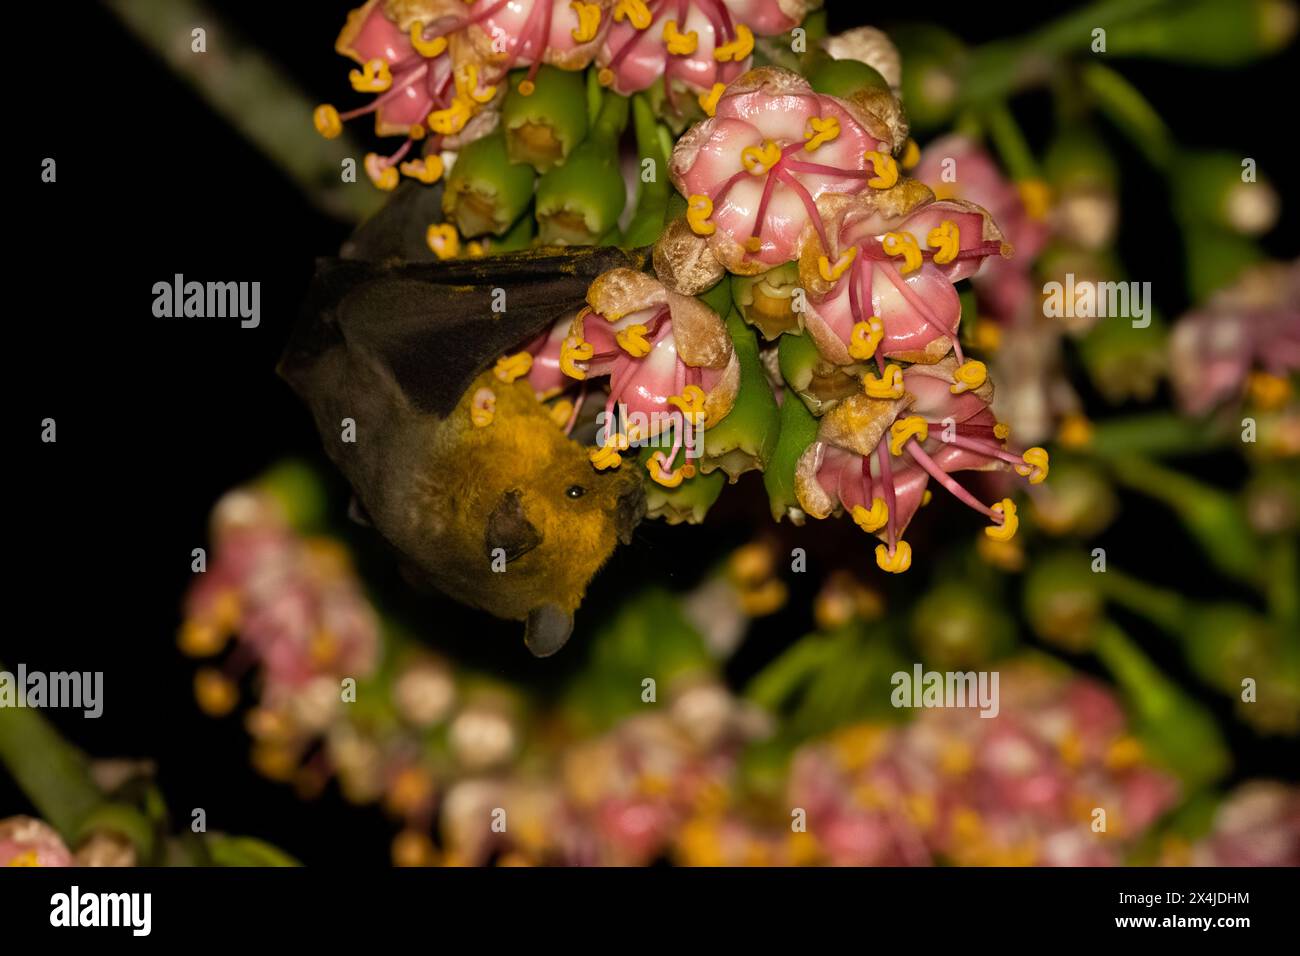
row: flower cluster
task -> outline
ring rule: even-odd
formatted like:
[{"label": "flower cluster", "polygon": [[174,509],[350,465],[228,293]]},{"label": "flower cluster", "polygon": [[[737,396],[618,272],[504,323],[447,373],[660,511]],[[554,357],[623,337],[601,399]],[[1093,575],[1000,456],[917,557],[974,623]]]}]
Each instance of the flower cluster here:
[{"label": "flower cluster", "polygon": [[[1048,454],[1040,447],[1014,452],[1007,447],[1008,430],[990,411],[992,388],[984,363],[966,356],[960,340],[961,302],[953,284],[976,273],[986,260],[1010,257],[1012,248],[987,210],[961,199],[940,199],[924,185],[901,174],[896,157],[909,143],[899,104],[888,88],[866,85],[845,98],[817,92],[802,76],[767,66],[740,75],[707,104],[709,114],[678,139],[669,164],[673,182],[688,204],[684,219],[668,225],[654,252],[657,280],[625,270],[598,279],[588,297],[590,309],[533,346],[548,377],[534,382],[540,394],[555,386],[554,368],[576,378],[610,374],[609,407],[624,401],[646,408],[671,404],[700,414],[706,429],[724,423],[734,390],[729,352],[720,315],[697,305],[686,311],[693,294],[726,311],[734,307],[770,341],[762,364],[771,372],[763,385],[786,402],[803,401],[818,420],[813,433],[788,455],[798,519],[848,512],[864,531],[880,535],[876,564],[897,573],[910,567],[912,549],[902,535],[933,481],[990,520],[989,537],[1004,541],[1014,535],[1019,521],[1011,498],[985,505],[950,476],[958,470],[1012,470],[1036,484],[1048,476]],[[650,470],[655,480],[676,488],[691,472],[669,472],[677,446],[666,460],[656,455]],[[620,444],[592,453],[597,467],[617,466]]]}]

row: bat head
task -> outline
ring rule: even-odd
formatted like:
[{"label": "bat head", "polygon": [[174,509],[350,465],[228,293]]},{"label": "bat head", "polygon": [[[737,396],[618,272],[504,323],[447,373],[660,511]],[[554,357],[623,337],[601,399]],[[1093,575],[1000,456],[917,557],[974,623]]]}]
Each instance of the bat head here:
[{"label": "bat head", "polygon": [[[442,473],[428,478],[424,492],[414,496],[429,508],[421,540],[412,541],[407,548],[440,588],[498,616],[527,621],[525,640],[533,654],[547,656],[562,647],[572,629],[572,618],[592,578],[620,542],[628,543],[645,510],[643,483],[632,465],[610,471],[595,470],[584,447],[566,437],[525,381],[503,384],[490,372],[480,375],[442,428],[437,459]],[[494,406],[490,423],[477,425],[471,409],[483,389],[491,393]]]}]

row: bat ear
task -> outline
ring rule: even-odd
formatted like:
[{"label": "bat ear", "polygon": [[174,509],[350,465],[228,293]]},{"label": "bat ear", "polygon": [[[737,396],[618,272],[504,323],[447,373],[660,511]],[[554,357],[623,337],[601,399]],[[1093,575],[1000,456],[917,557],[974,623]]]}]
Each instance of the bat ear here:
[{"label": "bat ear", "polygon": [[528,616],[525,628],[525,644],[533,655],[539,658],[549,657],[559,651],[568,641],[574,628],[572,615],[554,604],[546,604],[532,610]]},{"label": "bat ear", "polygon": [[507,562],[515,560],[539,545],[542,539],[540,532],[528,519],[524,511],[519,490],[513,490],[505,493],[488,518],[485,533],[485,547],[489,560],[493,559],[497,550],[503,551]]}]

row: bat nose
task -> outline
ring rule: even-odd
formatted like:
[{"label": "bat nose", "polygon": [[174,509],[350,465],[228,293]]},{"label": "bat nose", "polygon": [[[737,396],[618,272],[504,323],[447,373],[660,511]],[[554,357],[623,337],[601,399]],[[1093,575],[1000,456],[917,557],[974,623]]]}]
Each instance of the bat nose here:
[{"label": "bat nose", "polygon": [[630,544],[636,527],[645,516],[646,510],[646,499],[644,489],[639,479],[632,487],[618,498],[615,518],[619,541],[624,544]]}]

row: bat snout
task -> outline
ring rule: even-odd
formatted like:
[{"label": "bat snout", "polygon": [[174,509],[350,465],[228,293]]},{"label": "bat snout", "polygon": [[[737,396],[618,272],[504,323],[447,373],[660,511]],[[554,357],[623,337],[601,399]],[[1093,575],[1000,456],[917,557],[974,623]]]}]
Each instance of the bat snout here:
[{"label": "bat snout", "polygon": [[646,514],[646,496],[641,482],[637,481],[618,497],[615,513],[615,523],[619,541],[625,545],[631,543],[634,531]]}]

